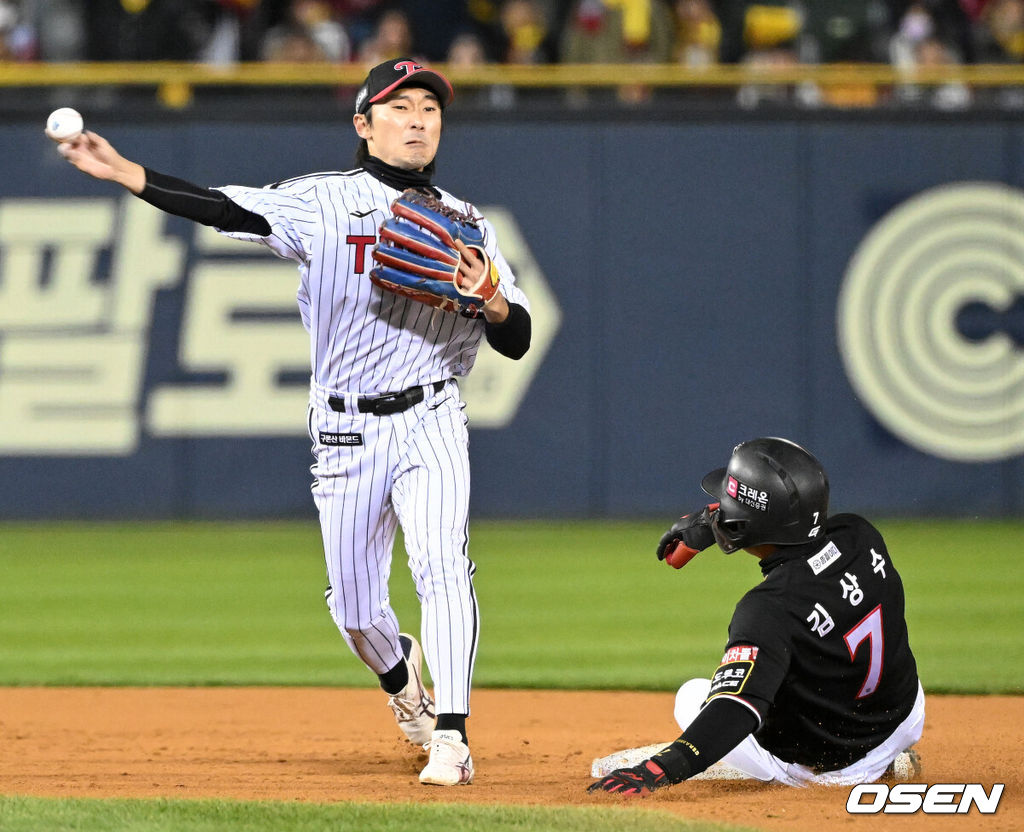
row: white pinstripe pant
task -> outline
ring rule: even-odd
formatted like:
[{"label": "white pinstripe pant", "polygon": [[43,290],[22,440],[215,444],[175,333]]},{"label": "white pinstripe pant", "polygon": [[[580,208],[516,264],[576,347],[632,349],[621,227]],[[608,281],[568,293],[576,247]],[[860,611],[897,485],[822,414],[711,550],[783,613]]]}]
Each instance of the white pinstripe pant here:
[{"label": "white pinstripe pant", "polygon": [[[457,385],[453,382],[403,413],[380,417],[356,412],[337,413],[325,404],[330,391],[315,389],[309,413],[310,434],[314,441],[313,494],[320,516],[329,584],[327,600],[331,615],[352,651],[376,674],[384,673],[400,660],[399,625],[389,601],[388,585],[397,523],[402,523],[409,565],[421,605],[421,642],[434,686],[437,713],[469,713],[470,688],[478,638],[479,615],[472,579],[475,568],[467,553],[470,480],[466,420]],[[361,445],[327,444],[342,441],[320,434],[360,435]]]}]

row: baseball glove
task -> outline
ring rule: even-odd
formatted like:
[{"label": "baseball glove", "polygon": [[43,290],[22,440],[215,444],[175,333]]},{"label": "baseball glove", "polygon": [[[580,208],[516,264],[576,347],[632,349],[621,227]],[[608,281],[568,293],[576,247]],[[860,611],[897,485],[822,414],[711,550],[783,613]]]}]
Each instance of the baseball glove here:
[{"label": "baseball glove", "polygon": [[[483,232],[476,219],[416,190],[407,190],[391,204],[393,216],[386,219],[379,228],[380,241],[373,249],[372,256],[377,265],[370,273],[370,280],[380,288],[447,311],[474,318],[482,314],[483,306],[498,292],[499,278],[497,270],[483,248]],[[467,288],[459,284],[460,266],[465,259],[460,244],[476,251],[484,261],[484,270],[475,284]]]}]

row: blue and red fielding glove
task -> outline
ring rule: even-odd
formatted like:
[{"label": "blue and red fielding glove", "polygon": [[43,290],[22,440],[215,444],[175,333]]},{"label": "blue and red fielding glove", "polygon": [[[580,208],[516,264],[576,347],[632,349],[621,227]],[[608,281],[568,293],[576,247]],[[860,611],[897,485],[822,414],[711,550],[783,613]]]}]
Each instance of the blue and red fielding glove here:
[{"label": "blue and red fielding glove", "polygon": [[612,772],[588,787],[587,792],[597,792],[601,791],[630,796],[645,796],[656,790],[673,784],[662,767],[652,760],[648,759],[634,767],[619,769]]},{"label": "blue and red fielding glove", "polygon": [[697,554],[715,543],[715,538],[712,529],[712,514],[718,510],[720,503],[707,504],[701,511],[685,515],[672,526],[660,539],[656,552],[659,560],[664,560],[670,565],[677,569],[681,568]]},{"label": "blue and red fielding glove", "polygon": [[[451,312],[473,318],[482,314],[483,305],[493,298],[500,282],[497,270],[484,249],[484,236],[478,220],[434,198],[408,189],[391,204],[393,215],[386,219],[379,228],[380,241],[373,249],[372,256],[377,265],[370,273],[370,281],[384,290]],[[483,271],[471,286],[464,286],[460,274],[466,249],[471,249],[483,264]]]}]

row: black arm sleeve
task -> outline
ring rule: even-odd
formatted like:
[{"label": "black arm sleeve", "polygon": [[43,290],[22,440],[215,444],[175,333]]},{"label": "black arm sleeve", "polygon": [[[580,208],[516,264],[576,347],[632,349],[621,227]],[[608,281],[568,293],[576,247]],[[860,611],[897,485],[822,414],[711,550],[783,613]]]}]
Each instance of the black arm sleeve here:
[{"label": "black arm sleeve", "polygon": [[146,184],[139,197],[150,204],[166,212],[226,231],[235,231],[267,236],[271,234],[271,226],[264,217],[240,206],[220,191],[200,187],[189,182],[159,173],[145,168]]},{"label": "black arm sleeve", "polygon": [[509,302],[509,316],[500,323],[486,322],[485,327],[486,338],[491,347],[500,354],[517,361],[528,351],[531,339],[532,323],[529,312],[521,305]]},{"label": "black arm sleeve", "polygon": [[691,724],[675,742],[652,757],[664,770],[672,783],[678,783],[705,770],[735,748],[743,739],[758,727],[759,721],[755,713],[740,703],[726,699],[714,699],[703,708]]}]

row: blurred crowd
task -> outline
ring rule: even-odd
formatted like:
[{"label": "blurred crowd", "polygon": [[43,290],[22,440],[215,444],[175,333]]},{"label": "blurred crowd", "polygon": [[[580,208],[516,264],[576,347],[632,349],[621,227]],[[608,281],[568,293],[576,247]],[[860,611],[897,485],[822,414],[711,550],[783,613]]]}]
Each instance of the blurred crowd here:
[{"label": "blurred crowd", "polygon": [[[787,65],[844,62],[887,63],[900,68],[971,63],[1020,63],[1024,58],[1024,0],[640,0],[0,0],[0,61],[100,61],[177,60],[227,64],[239,61],[336,61],[370,65],[393,56],[411,54],[425,60],[467,66],[482,64],[677,62],[695,67],[717,64]],[[969,93],[955,84],[939,90],[903,90],[906,95],[946,96],[945,106],[957,107]],[[755,97],[772,94],[759,89],[747,92]]]}]

